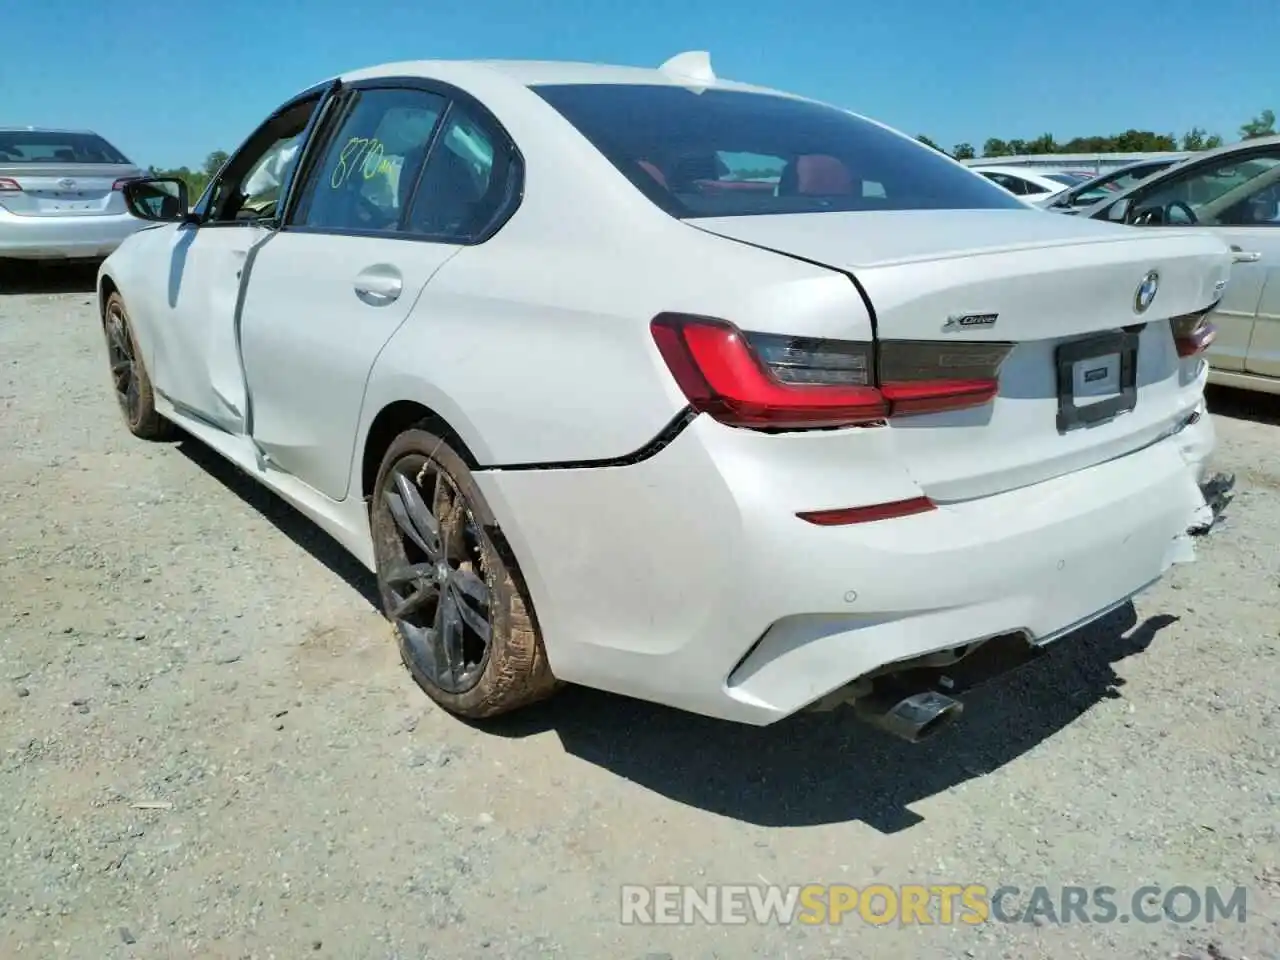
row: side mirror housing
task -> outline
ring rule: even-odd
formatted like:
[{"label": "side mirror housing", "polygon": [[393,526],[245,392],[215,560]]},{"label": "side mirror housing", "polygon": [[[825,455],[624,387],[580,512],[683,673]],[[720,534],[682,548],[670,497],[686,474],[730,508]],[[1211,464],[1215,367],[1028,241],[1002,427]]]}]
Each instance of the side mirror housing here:
[{"label": "side mirror housing", "polygon": [[138,219],[153,222],[179,222],[187,220],[189,216],[188,188],[184,181],[175,177],[150,177],[125,183],[122,191],[128,211]]},{"label": "side mirror housing", "polygon": [[1130,198],[1122,198],[1110,206],[1106,214],[1106,218],[1112,222],[1123,223],[1127,222],[1129,215],[1133,208],[1132,202]]}]

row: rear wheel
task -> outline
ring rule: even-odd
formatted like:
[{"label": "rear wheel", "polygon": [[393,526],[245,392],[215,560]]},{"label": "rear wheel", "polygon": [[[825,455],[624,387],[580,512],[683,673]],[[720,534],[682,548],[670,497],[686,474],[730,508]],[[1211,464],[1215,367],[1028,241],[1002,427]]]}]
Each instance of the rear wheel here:
[{"label": "rear wheel", "polygon": [[114,391],[127,427],[131,433],[140,438],[159,441],[171,439],[176,433],[174,425],[159,415],[155,408],[153,389],[122,298],[117,292],[108,297],[104,312],[104,331]]},{"label": "rear wheel", "polygon": [[457,716],[478,719],[505,713],[549,696],[560,686],[552,674],[514,558],[498,549],[498,531],[479,520],[489,512],[464,462],[443,440],[424,429],[413,428],[397,437],[385,454],[373,491],[371,518],[379,591],[385,613],[396,628],[402,659],[419,686],[438,704]]}]

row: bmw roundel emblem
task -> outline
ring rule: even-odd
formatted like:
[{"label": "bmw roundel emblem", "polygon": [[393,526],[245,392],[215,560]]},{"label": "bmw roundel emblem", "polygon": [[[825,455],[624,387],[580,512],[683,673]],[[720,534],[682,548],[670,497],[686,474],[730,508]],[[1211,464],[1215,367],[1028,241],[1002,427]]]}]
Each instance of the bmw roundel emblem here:
[{"label": "bmw roundel emblem", "polygon": [[1137,288],[1134,299],[1134,306],[1137,313],[1143,313],[1150,307],[1157,293],[1159,285],[1159,273],[1153,269],[1147,273]]}]

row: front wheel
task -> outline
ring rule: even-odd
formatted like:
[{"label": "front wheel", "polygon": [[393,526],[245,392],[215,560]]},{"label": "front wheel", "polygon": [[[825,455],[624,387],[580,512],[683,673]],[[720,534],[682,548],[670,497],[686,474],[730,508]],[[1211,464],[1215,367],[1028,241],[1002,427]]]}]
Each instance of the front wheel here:
[{"label": "front wheel", "polygon": [[143,439],[159,441],[172,439],[176,432],[173,424],[163,418],[155,409],[153,388],[147,371],[122,298],[119,293],[111,293],[107,300],[104,311],[104,331],[114,391],[127,427],[133,435]]},{"label": "front wheel", "polygon": [[416,682],[436,703],[457,716],[478,719],[505,713],[549,696],[558,688],[513,557],[501,555],[496,543],[497,530],[487,528],[476,516],[489,513],[465,463],[440,437],[416,427],[400,434],[385,453],[375,485],[370,512],[379,592],[385,613],[396,628],[402,659]]}]

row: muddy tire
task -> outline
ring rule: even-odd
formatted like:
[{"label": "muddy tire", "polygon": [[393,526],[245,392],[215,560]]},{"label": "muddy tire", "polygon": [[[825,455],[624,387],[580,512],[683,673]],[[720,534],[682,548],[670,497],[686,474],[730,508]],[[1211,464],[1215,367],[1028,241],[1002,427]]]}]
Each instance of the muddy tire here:
[{"label": "muddy tire", "polygon": [[417,684],[441,707],[458,716],[476,720],[500,715],[548,697],[561,686],[551,672],[528,594],[514,559],[464,461],[445,441],[420,426],[401,433],[385,452],[375,483],[370,508],[379,592],[385,614],[395,627],[402,659]]},{"label": "muddy tire", "polygon": [[175,438],[176,429],[172,423],[161,416],[155,409],[153,388],[122,297],[116,292],[108,297],[103,313],[103,326],[114,393],[127,427],[134,436],[151,441],[166,441]]}]

